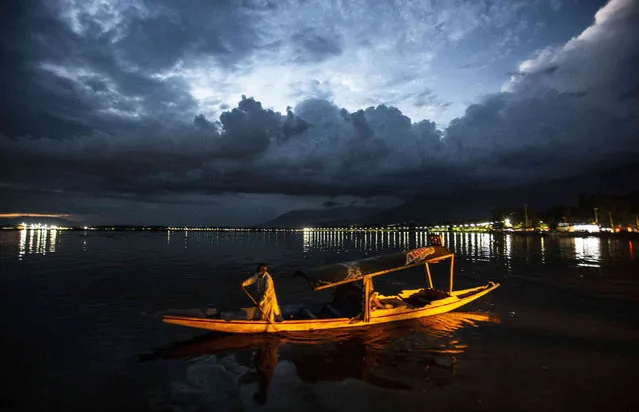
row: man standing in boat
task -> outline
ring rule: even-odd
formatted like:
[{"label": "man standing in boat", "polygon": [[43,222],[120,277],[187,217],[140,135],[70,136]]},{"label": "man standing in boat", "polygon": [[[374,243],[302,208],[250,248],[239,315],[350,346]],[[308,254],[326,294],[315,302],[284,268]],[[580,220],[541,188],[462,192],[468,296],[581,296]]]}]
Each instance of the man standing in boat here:
[{"label": "man standing in boat", "polygon": [[274,283],[270,275],[267,271],[267,265],[263,263],[259,263],[257,266],[257,273],[244,281],[242,284],[242,289],[257,282],[258,302],[258,307],[255,313],[255,318],[272,321],[281,321],[282,318],[275,291],[274,287]]}]

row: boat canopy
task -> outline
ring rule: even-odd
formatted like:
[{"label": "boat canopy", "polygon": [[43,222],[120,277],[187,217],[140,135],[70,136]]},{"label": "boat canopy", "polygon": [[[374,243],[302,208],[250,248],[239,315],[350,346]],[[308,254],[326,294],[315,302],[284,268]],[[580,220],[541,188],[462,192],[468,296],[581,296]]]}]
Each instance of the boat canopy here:
[{"label": "boat canopy", "polygon": [[432,263],[454,256],[453,252],[442,246],[436,245],[420,248],[353,261],[322,266],[304,271],[298,271],[294,274],[302,276],[308,280],[312,288],[316,291],[355,281],[362,280],[366,275],[370,277],[401,270],[423,264]]}]

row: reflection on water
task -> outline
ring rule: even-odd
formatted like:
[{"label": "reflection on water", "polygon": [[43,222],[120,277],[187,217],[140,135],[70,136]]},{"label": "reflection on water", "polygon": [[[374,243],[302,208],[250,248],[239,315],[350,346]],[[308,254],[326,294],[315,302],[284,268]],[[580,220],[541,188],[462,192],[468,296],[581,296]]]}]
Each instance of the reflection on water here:
[{"label": "reflection on water", "polygon": [[[527,263],[547,265],[549,257],[559,257],[570,264],[579,267],[600,267],[603,261],[623,259],[632,255],[632,241],[629,242],[615,239],[594,237],[555,237],[508,234],[441,232],[444,245],[470,262],[486,262],[493,261],[503,264],[507,273],[512,272],[514,260],[523,260]],[[394,250],[422,247],[428,244],[428,231],[411,231],[338,231],[306,230],[301,235],[301,248],[306,255],[316,252],[333,252],[337,254],[352,251],[361,251],[367,256]]]},{"label": "reflection on water", "polygon": [[[632,257],[632,242],[598,237],[567,237],[523,236],[505,234],[442,232],[443,245],[470,262],[497,262],[503,264],[507,273],[512,271],[513,259],[524,259],[527,263],[546,264],[549,256],[557,256],[579,267],[600,267],[604,260]],[[306,230],[300,233],[257,232],[249,234],[245,232],[192,232],[185,230],[182,235],[175,231],[166,231],[166,248],[185,248],[220,247],[230,241],[239,246],[269,248],[283,246],[296,248],[306,256],[320,252],[335,255],[346,253],[362,256],[373,255],[399,250],[428,246],[429,231],[348,231]],[[15,233],[16,256],[20,259],[27,255],[34,254],[44,255],[58,252],[61,230],[24,229]],[[73,236],[80,235],[76,240],[79,251],[88,252],[88,232],[74,232],[68,235],[70,244]],[[95,233],[90,236],[105,236],[100,233]]]},{"label": "reflection on water", "polygon": [[[574,238],[563,238],[556,240],[559,247],[559,253],[562,259],[575,262],[577,267],[600,267],[603,259],[602,252],[606,251],[604,245],[608,245],[608,251],[607,256],[623,255],[620,250],[614,251],[610,249],[611,239],[602,239],[595,237],[586,237],[582,238],[576,237]],[[613,241],[612,243],[618,243]]]},{"label": "reflection on water", "polygon": [[428,245],[428,232],[424,231],[407,232],[401,231],[344,231],[305,230],[302,235],[303,241],[303,252],[308,253],[314,250],[343,250],[354,249],[363,251],[367,253],[374,253],[391,248],[394,249],[410,249]]},{"label": "reflection on water", "polygon": [[22,256],[24,256],[26,252],[27,234],[27,230],[22,229],[24,230],[20,230],[19,242],[18,253],[18,258],[22,259]]},{"label": "reflection on water", "polygon": [[207,334],[140,357],[141,362],[162,359],[197,358],[208,360],[207,356],[218,355],[218,362],[223,362],[221,356],[233,356],[237,362],[242,363],[242,352],[253,351],[253,362],[244,365],[250,367],[237,379],[240,386],[258,383],[252,399],[259,404],[266,404],[268,397],[268,391],[273,374],[280,360],[294,364],[297,377],[304,382],[341,381],[348,379],[356,379],[378,387],[405,390],[416,389],[424,385],[448,386],[453,382],[458,361],[458,356],[469,349],[469,344],[464,341],[459,332],[468,327],[479,327],[484,324],[501,322],[497,316],[481,312],[452,312],[415,320],[341,331],[319,331],[308,333],[289,333],[276,336]]},{"label": "reflection on water", "polygon": [[50,230],[49,233],[49,252],[51,253],[55,253],[56,247],[57,233],[59,232],[56,230]]},{"label": "reflection on water", "polygon": [[257,383],[257,389],[252,397],[253,401],[259,405],[264,405],[267,403],[268,393],[272,378],[278,363],[278,350],[280,343],[277,338],[269,337],[264,337],[255,341],[251,348],[253,351],[253,361],[250,365],[246,365],[249,369],[238,378],[238,384],[242,386]]},{"label": "reflection on water", "polygon": [[18,258],[20,259],[27,254],[38,254],[45,255],[48,253],[55,253],[58,235],[59,230],[51,229],[23,229],[19,231],[18,244]]},{"label": "reflection on water", "polygon": [[600,247],[601,249],[601,239],[594,237],[587,237],[585,238],[574,238],[574,244],[576,257],[579,262],[577,266],[595,267],[599,267],[601,258]]}]

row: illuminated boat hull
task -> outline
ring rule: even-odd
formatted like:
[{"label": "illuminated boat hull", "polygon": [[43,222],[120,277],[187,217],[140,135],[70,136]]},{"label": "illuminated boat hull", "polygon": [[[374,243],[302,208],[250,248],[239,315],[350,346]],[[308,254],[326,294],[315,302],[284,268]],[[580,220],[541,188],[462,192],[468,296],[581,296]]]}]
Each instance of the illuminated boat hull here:
[{"label": "illuminated boat hull", "polygon": [[[497,288],[500,284],[491,282],[485,286],[449,292],[436,291],[447,296],[432,301],[422,306],[404,306],[386,309],[378,309],[370,312],[368,321],[364,321],[361,315],[353,317],[337,317],[306,319],[288,319],[286,308],[282,307],[285,320],[273,323],[263,320],[250,320],[256,308],[242,308],[237,311],[227,312],[219,312],[215,309],[196,309],[172,311],[162,314],[162,321],[166,323],[207,330],[228,333],[244,333],[248,334],[263,333],[308,332],[323,330],[357,328],[426,317],[452,311],[469,303],[489,293]],[[422,291],[435,291],[431,289],[417,289],[404,291],[396,296],[380,296],[381,300],[398,298],[407,298]]]}]

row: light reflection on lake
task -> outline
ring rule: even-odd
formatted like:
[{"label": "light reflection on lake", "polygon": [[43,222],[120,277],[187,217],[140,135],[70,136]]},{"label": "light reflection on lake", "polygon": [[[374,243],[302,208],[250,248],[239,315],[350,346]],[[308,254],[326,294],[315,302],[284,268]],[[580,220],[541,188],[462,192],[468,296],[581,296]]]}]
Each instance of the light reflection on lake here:
[{"label": "light reflection on lake", "polygon": [[601,258],[601,239],[594,237],[587,237],[585,238],[574,238],[574,244],[576,257],[579,261],[578,265],[588,267],[599,267]]},{"label": "light reflection on lake", "polygon": [[[588,236],[557,238],[546,236],[507,234],[473,233],[454,233],[444,232],[442,236],[444,244],[459,255],[467,257],[473,261],[503,260],[507,268],[511,268],[511,259],[523,256],[532,263],[546,264],[548,252],[558,250],[563,259],[578,266],[589,267],[598,267],[604,258],[618,259],[620,253],[630,255],[630,243],[621,240]],[[346,231],[309,231],[302,232],[303,252],[307,254],[317,250],[341,252],[351,250],[358,250],[367,254],[375,254],[381,251],[391,249],[395,250],[422,247],[428,244],[428,232],[424,231],[407,232],[403,231],[370,231],[366,232]],[[519,249],[517,257],[513,255],[513,241],[524,246],[523,255]]]},{"label": "light reflection on lake", "polygon": [[48,253],[55,253],[58,235],[59,230],[53,229],[24,229],[19,230],[18,247],[18,259],[28,254],[37,254],[44,255]]},{"label": "light reflection on lake", "polygon": [[[599,267],[604,259],[618,259],[621,255],[630,257],[632,241],[627,241],[589,236],[578,237],[521,236],[514,234],[463,233],[443,232],[442,236],[444,244],[457,254],[466,257],[474,262],[499,260],[503,262],[508,270],[512,269],[512,259],[523,256],[531,263],[546,264],[548,252],[557,251],[563,260],[581,267]],[[323,231],[317,230],[306,231],[286,234],[287,238],[294,237],[300,239],[301,251],[307,255],[320,251],[340,254],[359,251],[367,255],[373,255],[390,250],[401,250],[427,246],[429,233],[425,231]],[[264,246],[272,243],[276,245],[283,239],[283,234],[275,232],[260,232],[248,234],[247,232],[223,232],[165,231],[167,247],[173,247],[177,238],[182,237],[181,247],[187,249],[205,238],[213,245],[218,245],[229,237],[246,242],[258,240]],[[64,231],[49,230],[25,229],[18,231],[16,253],[19,259],[27,255],[43,255],[55,253]],[[71,236],[76,237],[81,234],[80,251],[87,252],[89,245],[89,241],[96,232],[85,232],[74,232]],[[523,250],[518,249],[518,256],[513,256],[513,241],[523,245]]]}]

